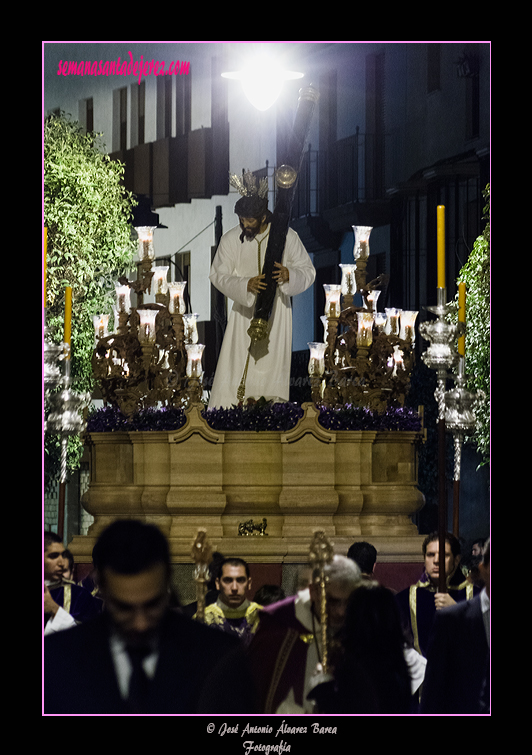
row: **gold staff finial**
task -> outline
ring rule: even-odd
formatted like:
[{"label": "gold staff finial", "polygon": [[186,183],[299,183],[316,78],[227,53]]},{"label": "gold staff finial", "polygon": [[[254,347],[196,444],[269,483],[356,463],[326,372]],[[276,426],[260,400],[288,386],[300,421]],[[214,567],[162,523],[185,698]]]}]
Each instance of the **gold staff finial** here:
[{"label": "gold staff finial", "polygon": [[313,581],[320,586],[320,620],[322,652],[321,663],[318,671],[324,674],[328,673],[328,640],[327,636],[328,624],[327,614],[326,579],[324,569],[326,565],[332,562],[334,554],[332,545],[323,531],[316,531],[311,543],[309,557],[313,572]]},{"label": "gold staff finial", "polygon": [[205,530],[199,530],[196,538],[193,544],[191,554],[196,565],[194,573],[194,579],[196,583],[197,607],[196,616],[196,620],[203,622],[204,618],[205,604],[205,597],[207,589],[207,583],[210,577],[209,572],[209,565],[212,560],[212,548],[207,538],[207,534]]}]

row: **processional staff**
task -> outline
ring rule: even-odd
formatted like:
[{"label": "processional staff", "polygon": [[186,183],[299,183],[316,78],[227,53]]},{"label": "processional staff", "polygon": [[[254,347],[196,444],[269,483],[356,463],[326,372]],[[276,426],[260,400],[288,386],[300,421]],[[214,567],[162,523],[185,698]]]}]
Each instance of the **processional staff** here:
[{"label": "processional staff", "polygon": [[447,592],[447,586],[445,570],[445,554],[447,523],[446,453],[446,420],[445,405],[446,381],[449,376],[447,371],[458,363],[458,355],[454,348],[455,340],[465,331],[465,326],[462,322],[454,325],[446,321],[449,310],[446,300],[445,255],[445,207],[441,204],[437,208],[437,305],[425,308],[437,316],[437,320],[422,322],[419,329],[422,336],[432,343],[421,358],[428,367],[436,371],[437,381],[435,396],[438,408],[438,501],[439,583],[439,592]]},{"label": "processional staff", "polygon": [[327,603],[326,586],[327,578],[324,570],[326,565],[332,562],[334,554],[332,545],[323,531],[316,531],[310,547],[309,559],[312,567],[313,581],[319,585],[320,599],[320,625],[322,650],[321,657],[321,661],[318,665],[317,672],[323,674],[328,674],[328,624]]},{"label": "processional staff", "polygon": [[196,621],[204,622],[205,606],[205,598],[207,590],[207,584],[210,577],[209,570],[209,566],[212,560],[212,549],[205,530],[199,530],[191,551],[192,557],[195,563],[194,578],[196,585],[196,594],[197,602]]}]

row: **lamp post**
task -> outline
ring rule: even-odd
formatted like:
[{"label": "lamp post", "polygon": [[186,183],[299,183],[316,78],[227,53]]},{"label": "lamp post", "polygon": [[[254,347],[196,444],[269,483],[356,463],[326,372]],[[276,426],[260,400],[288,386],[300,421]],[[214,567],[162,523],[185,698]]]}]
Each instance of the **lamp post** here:
[{"label": "lamp post", "polygon": [[259,111],[266,111],[275,103],[281,93],[285,81],[301,79],[304,74],[300,72],[285,70],[274,60],[263,54],[259,54],[248,62],[241,70],[221,73],[222,78],[240,81],[244,92],[250,103]]}]

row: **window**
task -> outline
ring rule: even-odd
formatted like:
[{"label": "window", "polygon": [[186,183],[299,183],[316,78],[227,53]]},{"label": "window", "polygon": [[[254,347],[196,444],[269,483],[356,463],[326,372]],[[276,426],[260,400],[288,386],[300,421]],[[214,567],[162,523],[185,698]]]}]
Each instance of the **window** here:
[{"label": "window", "polygon": [[439,90],[441,87],[440,75],[441,65],[441,45],[438,43],[427,44],[427,93]]},{"label": "window", "polygon": [[119,94],[119,148],[121,151],[127,149],[127,88],[125,87],[120,89]]},{"label": "window", "polygon": [[138,87],[138,99],[137,126],[138,130],[137,141],[138,144],[145,144],[145,81],[141,81]]},{"label": "window", "polygon": [[79,120],[85,131],[85,133],[90,133],[94,131],[94,113],[93,98],[88,98],[81,101],[79,107]]},{"label": "window", "polygon": [[157,139],[163,139],[172,136],[172,77],[157,77]]}]

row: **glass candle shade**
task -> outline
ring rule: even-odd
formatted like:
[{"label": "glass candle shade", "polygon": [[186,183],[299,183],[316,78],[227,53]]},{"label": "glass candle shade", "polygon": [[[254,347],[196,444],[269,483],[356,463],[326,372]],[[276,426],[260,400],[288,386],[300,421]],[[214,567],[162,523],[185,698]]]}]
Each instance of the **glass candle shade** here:
[{"label": "glass candle shade", "polygon": [[179,282],[168,283],[169,299],[169,310],[170,314],[184,314],[186,311],[186,307],[184,297],[184,290],[186,285],[186,281]]},{"label": "glass candle shade", "polygon": [[377,302],[381,292],[380,290],[372,290],[367,296],[368,307],[371,311],[375,312],[377,307]]},{"label": "glass candle shade", "polygon": [[350,295],[354,295],[356,291],[355,272],[356,268],[356,264],[340,264],[341,272],[342,270],[341,292],[343,296]]},{"label": "glass candle shade", "polygon": [[131,307],[131,288],[127,285],[119,285],[121,284],[115,286],[117,306],[118,313],[124,313],[129,314]]},{"label": "glass candle shade", "polygon": [[399,319],[401,314],[401,310],[396,308],[385,308],[386,316],[387,314],[386,332],[389,335],[395,335],[399,336],[400,329],[399,324]]},{"label": "glass candle shade", "polygon": [[387,317],[386,313],[380,312],[374,312],[374,324],[378,333],[382,333],[385,332],[386,325],[387,321]]},{"label": "glass candle shade", "polygon": [[187,362],[186,373],[188,378],[201,378],[202,374],[202,363],[201,365],[204,344],[192,343],[185,346],[187,353]]},{"label": "glass candle shade", "polygon": [[154,259],[153,234],[155,227],[145,226],[135,227],[138,235],[138,254],[140,262],[148,260],[150,261]]},{"label": "glass candle shade", "polygon": [[169,267],[167,266],[158,266],[153,268],[153,275],[151,283],[151,291],[152,295],[162,294],[164,295],[168,290],[167,274]]},{"label": "glass candle shade", "polygon": [[197,344],[198,340],[197,322],[198,314],[183,314],[184,330],[184,339],[185,343],[192,344]]},{"label": "glass candle shade", "polygon": [[373,333],[372,334],[374,320],[373,313],[369,312],[363,312],[359,311],[357,314],[358,327],[357,334],[357,346],[367,347],[371,345]]},{"label": "glass candle shade", "polygon": [[310,351],[310,357],[308,367],[308,374],[312,377],[321,377],[325,370],[325,363],[324,358],[327,345],[326,343],[312,342],[308,344]]},{"label": "glass candle shade", "polygon": [[414,345],[415,339],[415,323],[418,313],[417,311],[401,311],[400,318],[400,338],[404,340],[410,340]]},{"label": "glass candle shade", "polygon": [[363,226],[352,226],[355,239],[353,252],[355,260],[362,259],[367,259],[369,256],[369,238],[373,227]]},{"label": "glass candle shade", "polygon": [[328,338],[328,320],[326,315],[324,315],[320,317],[321,322],[323,326],[324,332],[323,338],[323,342],[326,343]]},{"label": "glass candle shade", "polygon": [[159,310],[137,310],[140,319],[139,334],[139,341],[142,343],[154,343],[156,333],[155,324],[155,320]]},{"label": "glass candle shade", "polygon": [[107,337],[108,333],[108,327],[109,315],[107,314],[93,316],[93,324],[95,332],[95,336],[96,340],[98,340]]},{"label": "glass candle shade", "polygon": [[326,300],[325,307],[325,314],[327,317],[338,318],[340,314],[341,285],[333,284],[324,284],[324,288]]}]

